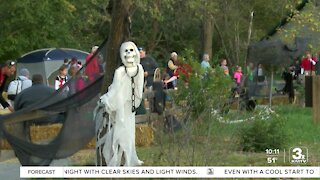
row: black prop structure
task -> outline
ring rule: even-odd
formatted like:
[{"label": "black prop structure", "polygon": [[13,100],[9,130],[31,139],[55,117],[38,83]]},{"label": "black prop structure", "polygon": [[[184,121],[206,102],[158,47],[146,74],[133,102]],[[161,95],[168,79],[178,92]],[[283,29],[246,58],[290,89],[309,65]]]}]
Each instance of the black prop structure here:
[{"label": "black prop structure", "polygon": [[[25,166],[29,165],[33,166],[38,165],[49,165],[55,159],[59,159],[68,157],[80,150],[95,137],[95,123],[93,120],[93,112],[99,98],[100,91],[103,83],[105,60],[106,45],[107,39],[99,46],[99,48],[88,61],[80,70],[75,77],[72,77],[66,84],[47,99],[41,100],[28,108],[20,110],[14,113],[0,117],[0,131],[2,135],[9,143],[13,149],[21,164]],[[50,140],[43,142],[32,142],[30,139],[30,125],[35,124],[50,119],[51,124],[61,123],[62,127],[57,136]],[[99,71],[95,76],[90,78],[86,76],[86,69],[96,63],[99,67]],[[64,90],[67,86],[70,90],[66,93]],[[77,87],[78,83],[83,84],[81,88]]]}]

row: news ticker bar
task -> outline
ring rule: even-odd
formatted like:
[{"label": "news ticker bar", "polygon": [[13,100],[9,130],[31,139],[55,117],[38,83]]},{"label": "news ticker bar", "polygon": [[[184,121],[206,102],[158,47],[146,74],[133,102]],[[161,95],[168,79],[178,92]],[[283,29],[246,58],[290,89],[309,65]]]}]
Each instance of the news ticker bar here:
[{"label": "news ticker bar", "polygon": [[88,167],[66,167],[52,167],[27,166],[23,167],[20,167],[20,178],[320,178],[320,167],[300,166],[277,166],[279,167],[271,166],[257,166],[243,167],[237,166],[233,167],[227,166],[215,167],[200,167],[196,166],[194,167],[190,166],[186,167],[135,167],[94,167],[96,166]]}]

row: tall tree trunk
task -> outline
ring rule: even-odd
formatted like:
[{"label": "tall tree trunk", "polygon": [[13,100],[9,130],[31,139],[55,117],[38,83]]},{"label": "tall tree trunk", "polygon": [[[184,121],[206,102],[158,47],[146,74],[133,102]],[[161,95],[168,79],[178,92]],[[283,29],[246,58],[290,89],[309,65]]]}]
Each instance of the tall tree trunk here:
[{"label": "tall tree trunk", "polygon": [[248,49],[250,44],[251,35],[252,31],[252,25],[254,13],[254,11],[251,11],[250,16],[250,21],[248,31],[248,37],[247,42],[246,46],[247,44],[246,50],[247,50],[245,54],[244,63],[245,67],[247,64],[247,60],[248,56],[247,58],[248,53]]},{"label": "tall tree trunk", "polygon": [[239,25],[237,22],[235,25],[235,54],[236,52],[235,56],[236,60],[236,65],[240,65],[240,44]]},{"label": "tall tree trunk", "polygon": [[212,18],[208,17],[209,18],[204,18],[203,23],[202,29],[203,33],[202,46],[202,53],[206,53],[209,54],[210,58],[212,58],[212,46],[213,28],[213,23]]},{"label": "tall tree trunk", "polygon": [[[151,31],[151,35],[149,39],[148,37],[147,47],[147,51],[150,53],[152,53],[158,44],[162,35],[163,34],[159,33],[159,20],[155,18],[153,18],[152,21]],[[161,7],[161,0],[153,0],[153,3],[155,11],[159,12]]]},{"label": "tall tree trunk", "polygon": [[224,40],[224,38],[222,34],[218,25],[213,21],[214,25],[215,28],[217,33],[218,33],[219,39],[220,37],[221,42],[226,58],[229,65],[231,65],[230,58],[230,56]]},{"label": "tall tree trunk", "polygon": [[[130,19],[129,12],[132,5],[132,0],[111,0],[111,13],[112,11],[111,28],[108,37],[108,41],[106,45],[106,73],[105,71],[103,86],[100,93],[105,93],[112,82],[115,69],[117,68],[120,63],[120,56],[119,52],[120,46],[122,42],[128,40],[130,36]],[[98,148],[96,153],[98,166],[107,165],[107,163],[102,155],[103,148]],[[106,127],[101,133],[99,138],[102,138],[106,132]]]},{"label": "tall tree trunk", "polygon": [[132,0],[113,0],[112,3],[112,15],[111,26],[110,31],[108,37],[109,38],[106,47],[106,69],[103,86],[101,92],[103,93],[107,91],[107,89],[112,82],[115,69],[117,68],[121,61],[120,60],[119,50],[121,43],[129,39],[130,35],[130,14],[129,12],[131,8],[132,4]]}]

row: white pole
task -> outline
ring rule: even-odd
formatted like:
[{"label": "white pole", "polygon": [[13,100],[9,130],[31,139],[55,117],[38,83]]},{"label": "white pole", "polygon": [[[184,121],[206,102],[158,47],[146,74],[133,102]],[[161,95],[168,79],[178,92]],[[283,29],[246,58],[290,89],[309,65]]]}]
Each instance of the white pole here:
[{"label": "white pole", "polygon": [[269,96],[269,108],[273,107],[272,106],[272,91],[273,87],[274,75],[273,67],[272,66],[271,73],[270,87]]},{"label": "white pole", "polygon": [[[253,10],[250,15],[250,20],[248,32],[247,46],[247,50],[248,50],[250,43],[251,36],[252,32],[252,25],[254,13]],[[246,67],[247,63],[247,54],[246,52],[246,56],[244,60],[244,64]]]}]

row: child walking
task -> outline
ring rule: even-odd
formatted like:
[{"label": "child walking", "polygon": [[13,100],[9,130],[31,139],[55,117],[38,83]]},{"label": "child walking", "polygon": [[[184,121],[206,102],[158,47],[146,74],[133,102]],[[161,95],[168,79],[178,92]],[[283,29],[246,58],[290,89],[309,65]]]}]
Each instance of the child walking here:
[{"label": "child walking", "polygon": [[242,74],[243,76],[242,71],[242,70],[241,66],[239,66],[236,68],[236,72],[234,74],[234,78],[236,83],[235,94],[236,97],[239,97],[240,92],[241,88],[240,85],[241,87]]},{"label": "child walking", "polygon": [[241,66],[238,66],[235,73],[234,74],[234,78],[236,82],[237,85],[240,86],[242,77],[243,73],[242,75],[242,70]]}]

